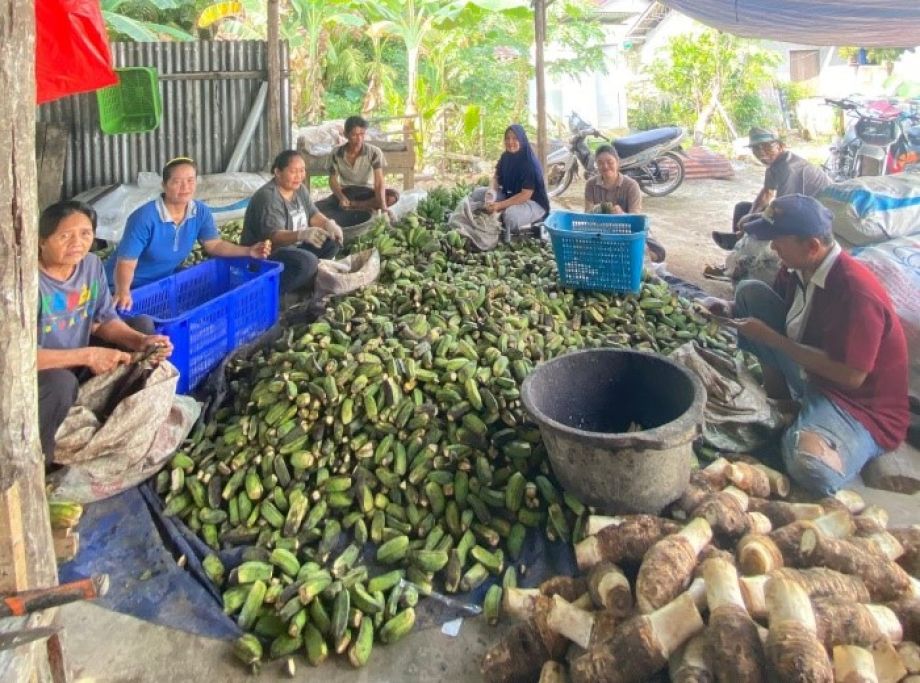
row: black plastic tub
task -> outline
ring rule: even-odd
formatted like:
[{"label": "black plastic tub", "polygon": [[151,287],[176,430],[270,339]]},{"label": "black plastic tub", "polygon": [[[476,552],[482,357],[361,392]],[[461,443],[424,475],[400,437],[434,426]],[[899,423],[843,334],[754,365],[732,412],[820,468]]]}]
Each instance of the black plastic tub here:
[{"label": "black plastic tub", "polygon": [[[680,496],[688,484],[692,461],[692,443],[700,431],[705,392],[699,380],[682,366],[661,356],[617,349],[592,349],[566,354],[537,367],[523,383],[521,400],[540,429],[555,474],[564,487],[583,502],[609,513],[656,513]],[[642,427],[637,431],[628,431],[631,425]]]}]

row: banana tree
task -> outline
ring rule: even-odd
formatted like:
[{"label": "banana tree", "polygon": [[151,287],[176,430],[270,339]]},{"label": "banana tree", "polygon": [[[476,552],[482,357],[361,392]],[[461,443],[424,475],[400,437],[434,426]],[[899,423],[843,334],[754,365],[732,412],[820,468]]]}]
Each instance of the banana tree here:
[{"label": "banana tree", "polygon": [[102,15],[111,34],[120,37],[126,37],[137,42],[155,42],[166,36],[183,41],[194,40],[194,36],[188,32],[174,26],[156,21],[164,11],[180,9],[183,3],[179,0],[102,0],[101,5]]},{"label": "banana tree", "polygon": [[407,78],[404,114],[408,117],[415,117],[418,113],[418,82],[419,62],[421,54],[437,28],[443,27],[460,18],[464,10],[475,7],[489,11],[527,11],[528,0],[370,0],[364,4],[366,14],[378,20],[383,30],[402,41],[405,47],[407,63]]},{"label": "banana tree", "polygon": [[363,17],[350,12],[352,4],[346,0],[292,0],[291,5],[293,12],[284,23],[283,32],[288,34],[292,49],[301,51],[305,62],[305,68],[299,75],[302,86],[300,94],[304,113],[308,121],[317,122],[322,118],[325,70],[330,61],[336,60],[337,47],[331,36],[331,29],[336,26],[355,29],[366,24]]},{"label": "banana tree", "polygon": [[365,35],[371,40],[372,58],[367,62],[365,75],[367,82],[367,89],[362,104],[362,114],[367,116],[384,104],[386,93],[392,90],[395,76],[395,69],[384,61],[383,49],[386,41],[386,22],[377,22],[368,26]]}]

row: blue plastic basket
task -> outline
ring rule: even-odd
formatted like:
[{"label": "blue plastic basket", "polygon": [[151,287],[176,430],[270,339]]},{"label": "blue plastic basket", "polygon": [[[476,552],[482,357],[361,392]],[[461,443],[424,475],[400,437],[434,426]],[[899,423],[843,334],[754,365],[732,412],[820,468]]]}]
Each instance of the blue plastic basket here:
[{"label": "blue plastic basket", "polygon": [[153,283],[132,290],[133,305],[131,314],[146,314],[154,318],[156,332],[169,337],[174,347],[170,360],[180,371],[178,393],[189,393],[235,348],[253,339],[273,325],[278,320],[280,275],[284,265],[275,262],[244,258],[219,258],[209,260]]},{"label": "blue plastic basket", "polygon": [[611,292],[636,292],[640,290],[648,220],[647,216],[638,214],[587,214],[554,210],[544,222],[550,235],[561,283],[566,287],[577,289]]}]

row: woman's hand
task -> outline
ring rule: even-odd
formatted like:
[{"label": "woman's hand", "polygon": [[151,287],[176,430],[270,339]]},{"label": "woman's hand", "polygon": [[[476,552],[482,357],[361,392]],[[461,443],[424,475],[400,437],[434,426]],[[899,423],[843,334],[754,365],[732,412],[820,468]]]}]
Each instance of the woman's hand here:
[{"label": "woman's hand", "polygon": [[482,208],[488,213],[493,214],[501,210],[496,202],[491,202],[487,201]]},{"label": "woman's hand", "polygon": [[339,206],[343,209],[347,209],[351,207],[351,203],[347,196],[343,195],[338,198],[339,202]]},{"label": "woman's hand", "polygon": [[133,305],[133,301],[130,290],[126,291],[116,291],[113,297],[113,302],[116,309],[122,311],[130,311]]},{"label": "woman's hand", "polygon": [[268,258],[271,252],[271,240],[264,240],[266,241],[259,242],[253,245],[249,249],[249,256],[258,259],[264,259]]},{"label": "woman's hand", "polygon": [[706,297],[700,300],[700,304],[711,313],[717,315],[727,317],[732,317],[733,313],[733,303],[716,297]]},{"label": "woman's hand", "polygon": [[85,364],[93,374],[97,375],[106,373],[111,371],[120,365],[130,363],[132,356],[128,353],[120,350],[101,347],[86,347],[86,353]]},{"label": "woman's hand", "polygon": [[625,213],[623,209],[619,204],[615,204],[613,207],[612,212],[614,214],[623,214]]},{"label": "woman's hand", "polygon": [[173,346],[168,336],[162,335],[144,335],[140,350],[145,351],[154,346],[157,350],[151,357],[151,359],[154,363],[158,363],[169,358],[173,350]]}]

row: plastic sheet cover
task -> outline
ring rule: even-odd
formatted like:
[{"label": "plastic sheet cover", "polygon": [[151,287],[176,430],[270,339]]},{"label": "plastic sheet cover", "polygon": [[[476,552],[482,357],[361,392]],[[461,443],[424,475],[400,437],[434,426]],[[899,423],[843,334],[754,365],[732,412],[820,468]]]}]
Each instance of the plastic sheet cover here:
[{"label": "plastic sheet cover", "polygon": [[115,84],[118,80],[112,68],[112,59],[99,0],[40,0],[35,3],[36,13],[36,99],[39,104],[77,93],[91,91]]},{"label": "plastic sheet cover", "polygon": [[871,47],[912,47],[920,43],[920,2],[915,0],[662,0],[663,4],[716,29],[744,37],[774,40],[809,45]]}]

